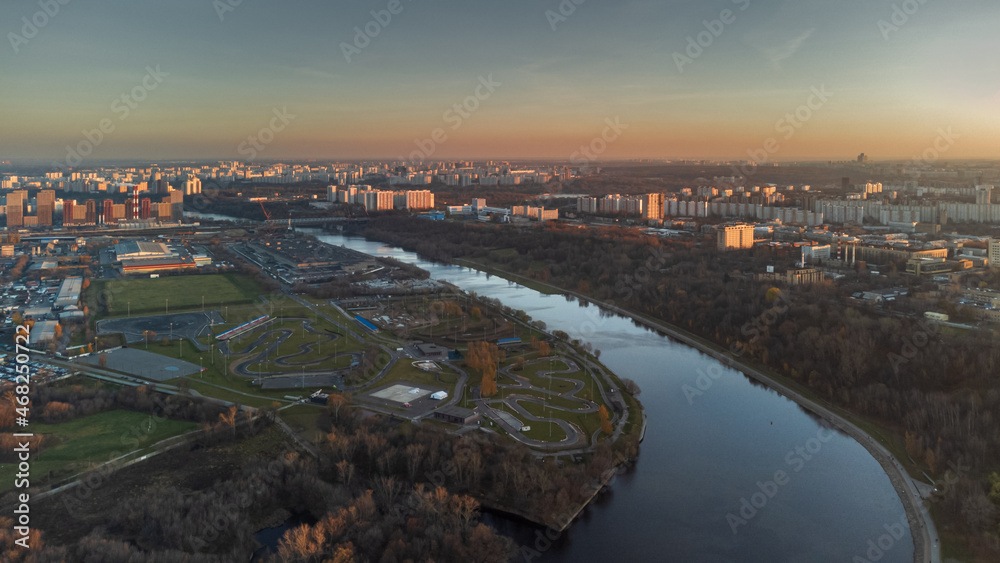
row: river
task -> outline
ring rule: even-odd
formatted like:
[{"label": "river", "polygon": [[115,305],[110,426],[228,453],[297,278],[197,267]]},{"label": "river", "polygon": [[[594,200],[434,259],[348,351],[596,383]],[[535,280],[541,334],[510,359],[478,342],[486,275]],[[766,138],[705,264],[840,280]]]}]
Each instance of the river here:
[{"label": "river", "polygon": [[[636,466],[617,477],[562,537],[552,543],[534,526],[487,513],[483,520],[516,539],[523,549],[520,561],[569,562],[594,561],[643,561],[696,563],[865,562],[912,563],[913,543],[901,503],[887,475],[873,457],[851,437],[835,432],[792,402],[692,348],[646,329],[623,316],[601,314],[597,308],[557,295],[548,295],[469,268],[433,263],[398,248],[361,239],[310,231],[325,242],[414,264],[430,272],[432,278],[493,298],[546,323],[549,330],[562,330],[601,351],[601,361],[620,376],[634,379],[642,389],[640,397],[648,417],[648,427]],[[685,394],[684,385],[695,388],[702,373],[702,395]]]},{"label": "river", "polygon": [[[524,560],[555,562],[603,561],[720,562],[851,562],[856,555],[866,561],[873,540],[880,563],[910,563],[913,559],[913,543],[901,503],[887,475],[873,457],[852,438],[832,430],[792,402],[692,348],[662,336],[618,315],[602,315],[597,308],[557,295],[547,295],[472,269],[429,262],[401,249],[358,238],[318,234],[321,241],[378,256],[390,256],[428,270],[434,279],[447,281],[467,291],[493,297],[546,323],[549,330],[562,330],[601,349],[601,361],[619,375],[635,380],[643,390],[640,396],[648,417],[647,431],[636,466],[613,481],[609,491],[597,499],[563,537],[550,545],[533,526],[490,515],[486,519],[526,548]],[[701,373],[703,394],[689,397],[682,386],[699,389],[696,382]]]}]

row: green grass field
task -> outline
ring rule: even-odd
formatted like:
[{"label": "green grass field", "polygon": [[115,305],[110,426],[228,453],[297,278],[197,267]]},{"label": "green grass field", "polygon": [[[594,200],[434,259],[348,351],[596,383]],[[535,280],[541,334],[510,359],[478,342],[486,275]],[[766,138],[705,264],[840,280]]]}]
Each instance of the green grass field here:
[{"label": "green grass field", "polygon": [[206,309],[213,309],[229,305],[249,304],[256,301],[262,289],[249,277],[231,274],[179,276],[152,279],[148,278],[94,281],[86,291],[85,300],[99,316],[104,317],[201,310],[203,302]]},{"label": "green grass field", "polygon": [[[600,420],[597,413],[589,413],[569,412],[546,408],[545,406],[536,403],[526,402],[520,402],[519,405],[526,410],[536,416],[547,418],[557,418],[577,425],[584,433],[586,441],[589,443],[593,432],[600,428]],[[533,427],[535,423],[531,423]]]},{"label": "green grass field", "polygon": [[[197,424],[190,422],[152,419],[150,415],[124,410],[114,410],[55,425],[31,424],[30,431],[43,437],[43,451],[31,458],[31,485],[40,484],[50,476],[55,480],[86,470],[92,464],[97,465],[108,461],[114,457],[139,449],[147,448],[161,440],[187,432],[196,428]],[[4,464],[0,469],[0,492],[13,487],[17,470],[14,464]],[[52,440],[47,444],[59,443],[49,448],[44,440]]]},{"label": "green grass field", "polygon": [[[517,412],[503,404],[504,405],[494,405],[494,407],[509,413],[521,420],[523,424],[531,427],[531,429],[521,434],[531,439],[545,441],[558,442],[566,438],[566,433],[559,425],[549,422],[544,422],[528,420],[524,420],[524,417]],[[524,403],[525,409],[534,414],[536,414],[533,409],[527,408],[528,403]]]},{"label": "green grass field", "polygon": [[299,436],[308,441],[316,441],[317,437],[321,433],[316,426],[317,420],[325,409],[310,405],[296,405],[283,410],[279,414],[280,418],[286,422]]}]

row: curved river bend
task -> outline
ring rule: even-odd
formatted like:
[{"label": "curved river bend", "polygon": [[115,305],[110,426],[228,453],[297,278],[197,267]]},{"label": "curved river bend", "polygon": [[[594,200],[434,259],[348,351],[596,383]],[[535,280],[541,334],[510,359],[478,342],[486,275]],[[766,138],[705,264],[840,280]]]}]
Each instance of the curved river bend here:
[{"label": "curved river bend", "polygon": [[[447,281],[463,289],[495,298],[546,323],[549,330],[562,330],[601,349],[601,361],[620,376],[634,379],[642,389],[641,399],[648,417],[647,430],[636,467],[616,477],[607,491],[598,497],[562,537],[551,543],[533,526],[486,514],[483,519],[517,540],[523,549],[520,561],[568,562],[601,561],[705,563],[857,562],[912,563],[913,543],[901,503],[888,477],[873,457],[851,437],[832,431],[792,402],[698,351],[635,324],[628,318],[600,313],[597,308],[556,295],[550,296],[475,270],[430,262],[404,250],[375,242],[311,231],[325,242],[379,256],[389,256],[428,270],[434,279]],[[717,376],[703,394],[689,400],[681,386],[695,387],[699,374]]]},{"label": "curved river bend", "polygon": [[[431,277],[491,297],[546,323],[549,330],[562,330],[601,349],[601,361],[619,375],[638,382],[649,423],[636,467],[613,481],[610,492],[599,497],[563,537],[549,545],[533,527],[493,516],[489,521],[526,547],[524,560],[555,562],[604,561],[636,561],[720,563],[839,562],[865,561],[881,554],[880,563],[912,563],[913,543],[901,503],[889,479],[875,459],[853,439],[829,429],[792,402],[692,348],[637,325],[625,317],[603,314],[596,308],[556,295],[550,296],[469,268],[433,263],[398,248],[358,238],[318,234],[324,242],[414,264],[430,272]],[[703,393],[688,399],[681,386],[696,387],[699,375],[718,376]]]}]

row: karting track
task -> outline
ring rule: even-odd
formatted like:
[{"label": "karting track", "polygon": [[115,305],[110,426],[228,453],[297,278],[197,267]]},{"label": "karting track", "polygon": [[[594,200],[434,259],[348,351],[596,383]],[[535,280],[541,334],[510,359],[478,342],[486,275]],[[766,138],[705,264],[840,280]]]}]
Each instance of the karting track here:
[{"label": "karting track", "polygon": [[[584,389],[585,385],[583,381],[575,379],[556,377],[552,374],[577,372],[579,368],[574,361],[567,358],[539,358],[525,365],[531,365],[555,359],[566,363],[567,369],[539,371],[535,377],[547,378],[552,381],[563,381],[573,384],[570,389],[560,393],[553,392],[544,387],[533,386],[528,378],[511,373],[509,367],[501,369],[500,373],[514,380],[515,384],[498,384],[498,388],[512,390],[526,390],[579,403],[578,408],[568,408],[552,404],[535,395],[523,394],[511,394],[503,399],[485,400],[481,398],[477,399],[477,405],[488,408],[481,410],[487,413],[516,439],[534,446],[563,448],[585,444],[586,440],[581,429],[576,425],[560,419],[538,417],[525,409],[518,403],[527,402],[543,405],[550,409],[568,412],[590,413],[598,411],[598,405],[591,401],[576,397],[576,393]],[[559,442],[549,442],[530,439],[520,434],[520,427],[516,424],[521,421],[540,422],[548,422],[556,424],[566,433],[566,438]],[[507,413],[492,408],[500,403],[504,403],[517,413],[520,420]]]},{"label": "karting track", "polygon": [[[339,373],[343,372],[350,368],[306,370],[310,367],[319,367],[323,364],[345,356],[351,357],[353,362],[360,362],[361,354],[357,352],[344,352],[326,355],[319,359],[311,360],[295,360],[313,352],[314,348],[334,341],[340,338],[340,334],[314,329],[309,319],[284,319],[283,322],[292,321],[300,321],[305,331],[321,337],[319,342],[300,344],[296,353],[275,358],[274,356],[280,345],[294,335],[294,330],[285,328],[269,330],[262,333],[250,344],[241,350],[232,350],[233,342],[229,341],[232,355],[250,354],[232,365],[233,372],[244,377],[257,378],[264,378],[263,384],[264,388],[306,387],[320,385],[337,385],[340,381]],[[266,359],[277,365],[295,368],[302,368],[301,372],[290,371],[249,371],[248,366]],[[276,334],[278,339],[255,353],[253,352],[260,347]]]}]

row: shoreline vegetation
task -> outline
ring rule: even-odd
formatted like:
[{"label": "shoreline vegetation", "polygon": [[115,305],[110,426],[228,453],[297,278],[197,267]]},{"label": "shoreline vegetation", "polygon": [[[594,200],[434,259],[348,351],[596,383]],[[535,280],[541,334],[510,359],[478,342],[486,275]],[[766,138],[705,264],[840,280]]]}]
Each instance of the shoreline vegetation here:
[{"label": "shoreline vegetation", "polygon": [[[928,534],[926,523],[930,518],[928,512],[919,506],[908,483],[910,478],[894,455],[876,442],[875,438],[857,426],[846,416],[838,414],[835,410],[803,395],[780,381],[781,376],[766,372],[738,359],[718,345],[701,339],[680,328],[570,290],[535,280],[528,280],[517,274],[465,259],[460,265],[472,268],[517,283],[530,289],[536,289],[522,282],[530,282],[535,286],[546,286],[550,295],[567,295],[627,318],[655,331],[696,349],[787,398],[809,412],[821,418],[854,439],[871,454],[884,470],[895,488],[904,507],[914,540],[914,561],[922,561],[931,548],[931,540]],[[915,531],[919,531],[923,538],[918,544]]]},{"label": "shoreline vegetation", "polygon": [[[741,296],[762,286],[746,277],[759,253],[734,253],[717,265],[705,261],[716,254],[694,241],[660,242],[628,229],[611,228],[581,231],[557,225],[526,229],[485,224],[445,224],[413,221],[375,221],[360,235],[404,248],[430,260],[473,268],[548,294],[560,293],[593,303],[703,351],[790,399],[854,437],[880,463],[904,504],[913,535],[917,560],[931,553],[934,529],[931,514],[941,523],[942,556],[972,561],[991,560],[991,511],[968,511],[989,501],[981,489],[993,463],[989,450],[967,449],[977,444],[957,436],[958,429],[938,421],[938,410],[947,404],[965,411],[968,394],[947,393],[945,382],[955,382],[961,367],[967,390],[983,389],[983,402],[991,402],[989,365],[995,355],[988,353],[974,361],[984,367],[969,366],[969,359],[950,363],[945,379],[931,377],[941,362],[989,340],[988,330],[973,334],[975,341],[956,343],[950,334],[940,333],[920,350],[921,363],[903,366],[915,378],[902,379],[892,353],[925,327],[903,315],[880,320],[863,309],[836,303],[853,287],[840,288],[828,283],[774,293],[792,298],[795,306],[775,323],[767,323],[748,341],[737,333],[742,322],[759,318],[771,300]],[[852,343],[874,330],[880,337],[858,353],[870,353],[860,365],[848,366],[834,360],[823,370],[798,357],[775,361],[783,356],[767,354],[802,336],[802,323],[845,334]],[[675,303],[675,298],[657,305],[655,296],[676,291],[681,302],[698,303],[721,289],[722,293],[704,305],[730,304],[692,322]],[[934,505],[923,504],[909,475],[937,486],[930,499]],[[630,278],[638,264],[667,277]],[[715,275],[711,289],[690,290],[707,274]],[[713,337],[700,336],[701,323],[715,326]],[[625,280],[627,295],[623,301],[615,296]],[[900,284],[902,280],[894,274],[886,283]],[[695,273],[695,279],[684,282],[683,273]],[[601,259],[612,246],[618,254]],[[727,355],[726,345],[740,353]],[[578,263],[573,270],[567,270],[569,262]],[[825,349],[815,357],[828,357]],[[557,255],[544,249],[559,248]],[[580,262],[582,252],[591,253]]]}]

